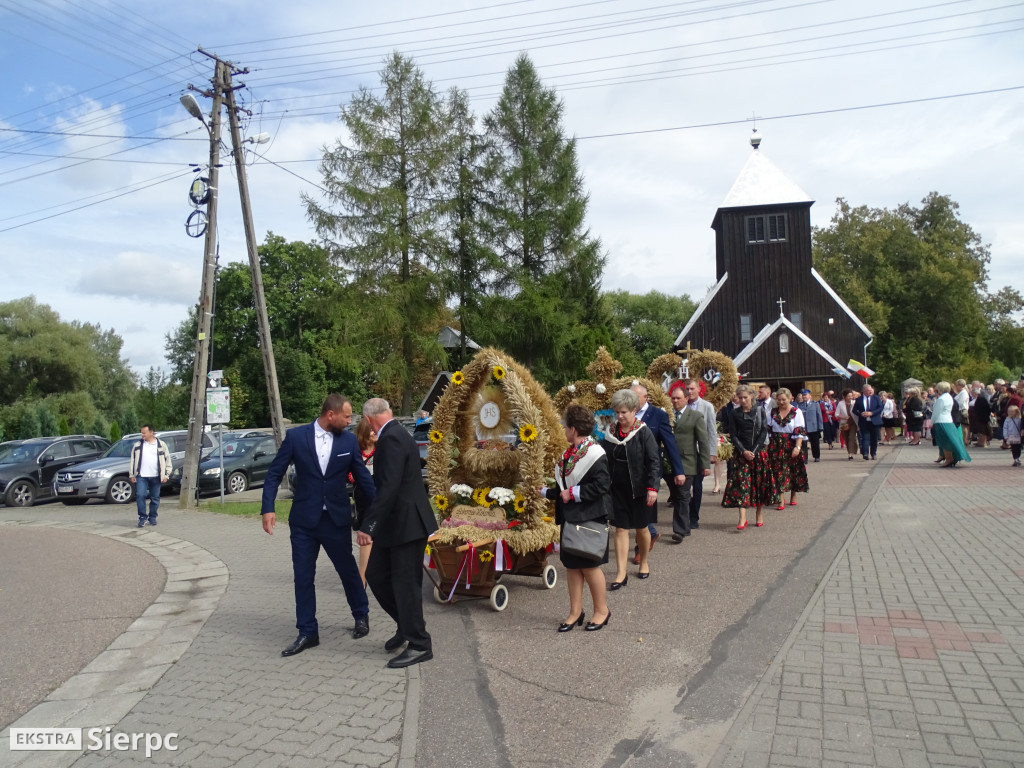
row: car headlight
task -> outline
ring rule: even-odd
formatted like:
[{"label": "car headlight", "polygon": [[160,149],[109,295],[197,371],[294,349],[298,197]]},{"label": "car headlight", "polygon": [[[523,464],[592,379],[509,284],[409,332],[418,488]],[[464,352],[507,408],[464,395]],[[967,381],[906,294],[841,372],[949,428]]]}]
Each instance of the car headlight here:
[{"label": "car headlight", "polygon": [[115,473],[112,469],[95,469],[86,471],[83,476],[83,480],[91,480],[110,477]]},{"label": "car headlight", "polygon": [[206,470],[201,473],[205,476],[216,476],[220,475],[221,471],[219,467],[215,467]]}]

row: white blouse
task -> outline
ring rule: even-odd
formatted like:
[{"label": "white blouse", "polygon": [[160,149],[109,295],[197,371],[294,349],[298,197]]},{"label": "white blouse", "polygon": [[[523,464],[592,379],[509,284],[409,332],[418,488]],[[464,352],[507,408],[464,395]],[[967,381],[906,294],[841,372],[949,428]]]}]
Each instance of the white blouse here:
[{"label": "white blouse", "polygon": [[[806,434],[805,422],[802,411],[794,405],[792,406],[793,416],[785,425],[781,425],[776,421],[772,415],[769,415],[768,421],[773,433],[780,433],[793,435],[792,440],[801,440],[805,438]],[[798,429],[803,431],[798,434],[793,433]]]}]

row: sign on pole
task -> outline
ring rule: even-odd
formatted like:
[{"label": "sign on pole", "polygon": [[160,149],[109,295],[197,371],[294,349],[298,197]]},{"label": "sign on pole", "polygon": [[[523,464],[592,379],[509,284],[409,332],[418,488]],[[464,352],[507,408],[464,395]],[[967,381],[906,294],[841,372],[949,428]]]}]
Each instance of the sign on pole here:
[{"label": "sign on pole", "polygon": [[207,399],[207,405],[206,422],[209,424],[227,424],[230,420],[230,387],[214,387],[206,389]]}]

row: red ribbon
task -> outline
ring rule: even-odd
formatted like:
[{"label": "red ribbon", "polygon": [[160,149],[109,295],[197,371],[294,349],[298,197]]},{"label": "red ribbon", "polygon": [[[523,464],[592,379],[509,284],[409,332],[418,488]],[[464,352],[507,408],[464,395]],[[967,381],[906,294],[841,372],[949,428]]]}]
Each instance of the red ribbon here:
[{"label": "red ribbon", "polygon": [[468,548],[464,558],[463,565],[468,565],[466,576],[466,587],[468,590],[471,586],[470,579],[474,576],[478,569],[478,565],[476,561],[476,549],[470,541],[467,545]]}]

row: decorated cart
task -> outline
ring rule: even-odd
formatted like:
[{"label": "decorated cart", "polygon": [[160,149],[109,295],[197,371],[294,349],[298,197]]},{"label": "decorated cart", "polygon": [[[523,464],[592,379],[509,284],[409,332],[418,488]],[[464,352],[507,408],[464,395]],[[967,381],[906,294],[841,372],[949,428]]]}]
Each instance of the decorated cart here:
[{"label": "decorated cart", "polygon": [[434,410],[427,459],[428,486],[440,526],[427,545],[430,558],[427,572],[434,584],[435,600],[447,603],[463,597],[489,598],[492,608],[499,611],[508,606],[508,586],[497,582],[505,575],[541,577],[543,586],[553,588],[558,577],[554,567],[547,564],[547,557],[558,537],[551,503],[539,496],[537,489],[547,484],[547,476],[566,446],[559,418],[549,397],[528,371],[499,350],[483,349],[452,379]]}]

